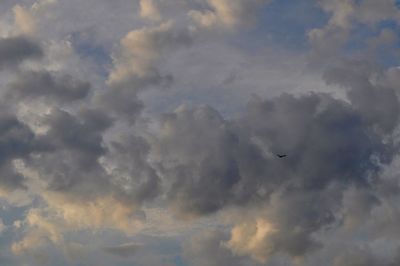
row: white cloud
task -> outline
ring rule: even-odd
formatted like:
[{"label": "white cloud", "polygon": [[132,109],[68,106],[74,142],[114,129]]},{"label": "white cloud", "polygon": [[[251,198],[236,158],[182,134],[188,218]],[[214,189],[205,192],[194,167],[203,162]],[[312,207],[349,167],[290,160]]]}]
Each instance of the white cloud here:
[{"label": "white cloud", "polygon": [[191,42],[191,38],[188,32],[176,30],[172,21],[168,21],[159,25],[160,26],[139,29],[129,32],[121,41],[121,52],[116,56],[114,61],[115,67],[110,76],[109,82],[117,82],[125,79],[129,79],[130,76],[146,77],[156,66],[157,60],[168,53],[170,53],[174,50],[187,45]]},{"label": "white cloud", "polygon": [[57,0],[40,0],[36,2],[30,7],[26,7],[21,5],[15,5],[13,9],[14,14],[15,18],[15,23],[16,33],[19,34],[35,35],[37,32],[38,20],[43,19],[42,17],[47,15],[48,9],[53,5],[57,4]]},{"label": "white cloud", "polygon": [[234,226],[231,232],[231,239],[225,244],[235,253],[239,255],[249,255],[260,262],[265,263],[269,259],[272,249],[265,244],[268,240],[269,235],[273,233],[274,229],[273,225],[266,220],[262,218],[258,218],[254,221],[250,221]]},{"label": "white cloud", "polygon": [[192,10],[188,13],[191,18],[202,27],[209,28],[223,26],[221,27],[234,28],[239,27],[245,25],[251,25],[256,19],[256,12],[264,5],[270,2],[269,0],[251,0],[247,1],[241,0],[206,0],[210,8],[209,10]]},{"label": "white cloud", "polygon": [[140,3],[140,15],[144,18],[157,21],[161,20],[161,16],[160,11],[155,1],[153,0],[141,0]]}]

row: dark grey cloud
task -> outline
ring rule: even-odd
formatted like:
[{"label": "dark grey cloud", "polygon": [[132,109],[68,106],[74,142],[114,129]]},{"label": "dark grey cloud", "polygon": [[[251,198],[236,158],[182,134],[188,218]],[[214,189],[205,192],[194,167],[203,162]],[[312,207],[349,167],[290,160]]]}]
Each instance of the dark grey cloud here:
[{"label": "dark grey cloud", "polygon": [[19,73],[15,80],[9,84],[9,89],[6,96],[8,101],[13,99],[17,101],[26,100],[32,100],[40,97],[46,99],[50,102],[54,102],[55,101],[59,103],[69,102],[81,99],[87,96],[90,90],[90,83],[77,80],[68,75],[61,75],[58,73],[53,73],[45,71],[37,72],[31,71],[29,72],[23,72]]},{"label": "dark grey cloud", "polygon": [[[322,191],[302,190],[288,189],[273,196],[269,206],[266,211],[269,222],[276,226],[277,231],[271,233],[260,246],[265,248],[265,256],[268,257],[277,254],[287,254],[295,258],[302,257],[306,254],[311,253],[321,247],[321,244],[314,238],[313,234],[323,228],[331,224],[335,221],[335,212],[340,206],[340,202],[337,201],[341,196],[340,192],[335,189],[326,189]],[[261,253],[263,248],[258,247]]]},{"label": "dark grey cloud", "polygon": [[250,111],[244,120],[248,129],[252,131],[255,137],[274,154],[279,153],[289,154],[288,158],[283,162],[294,178],[295,185],[312,188],[322,188],[332,181],[365,183],[366,179],[365,174],[376,169],[370,156],[376,156],[383,161],[387,161],[391,156],[390,145],[384,145],[380,136],[370,131],[370,125],[363,121],[364,113],[355,111],[353,106],[342,101],[333,99],[326,95],[311,95],[298,98],[288,95],[284,95],[274,100],[256,101],[249,106]]},{"label": "dark grey cloud", "polygon": [[7,190],[19,188],[23,188],[24,186],[23,182],[25,178],[20,174],[19,174],[13,163],[13,160],[26,158],[38,148],[36,143],[35,136],[28,126],[19,121],[15,116],[5,113],[0,116],[0,185]]},{"label": "dark grey cloud", "polygon": [[43,56],[43,52],[41,47],[35,42],[25,37],[11,37],[9,38],[0,38],[0,68],[2,69],[6,67],[10,67],[15,65],[21,62],[26,59],[39,58]]},{"label": "dark grey cloud", "polygon": [[132,77],[127,81],[108,87],[106,91],[98,95],[96,99],[96,103],[99,108],[102,108],[112,113],[117,117],[126,119],[131,122],[134,122],[143,109],[145,104],[139,99],[139,93],[146,89],[163,88],[170,86],[173,80],[173,77],[169,75],[162,76],[157,70],[153,69],[147,73],[144,77]]},{"label": "dark grey cloud", "polygon": [[[327,95],[315,94],[298,98],[288,95],[269,100],[255,100],[250,103],[242,119],[226,121],[214,110],[208,107],[192,108],[182,108],[171,114],[165,115],[161,120],[162,126],[159,138],[154,145],[154,151],[160,158],[160,168],[171,188],[168,193],[172,201],[177,201],[183,208],[196,213],[211,213],[231,204],[247,203],[262,198],[267,198],[268,194],[283,185],[297,188],[315,190],[323,189],[332,182],[367,185],[369,176],[379,169],[372,159],[372,155],[384,162],[391,158],[391,148],[382,143],[381,138],[370,130],[369,125],[364,122],[362,114],[343,101],[333,99]],[[287,158],[279,159],[275,156],[279,153],[289,154]]]},{"label": "dark grey cloud", "polygon": [[325,78],[328,83],[333,83],[348,88],[348,96],[351,101],[354,108],[358,109],[363,116],[363,119],[368,120],[367,123],[384,133],[389,133],[397,126],[399,118],[399,101],[394,88],[389,87],[379,84],[379,80],[376,76],[381,76],[379,69],[375,66],[368,62],[363,60],[359,61],[355,60],[345,60],[338,65],[327,69],[325,74]]},{"label": "dark grey cloud", "polygon": [[393,257],[380,256],[376,253],[374,249],[367,246],[357,246],[344,251],[340,254],[335,257],[332,263],[333,266],[375,266],[373,265],[391,266],[398,265],[399,261],[399,256],[397,255]]},{"label": "dark grey cloud", "polygon": [[106,164],[112,169],[110,173],[113,179],[114,184],[120,189],[120,199],[129,202],[141,203],[153,199],[158,196],[161,190],[161,181],[158,175],[148,162],[148,156],[150,148],[147,142],[143,138],[135,136],[125,136],[111,142],[109,146],[109,151],[105,157]]},{"label": "dark grey cloud", "polygon": [[98,161],[99,157],[106,153],[106,149],[103,143],[103,132],[110,126],[112,122],[106,114],[93,110],[83,110],[75,116],[65,111],[58,109],[53,109],[50,113],[43,118],[45,126],[49,127],[48,131],[39,138],[40,143],[47,148],[47,151],[39,156],[31,157],[30,164],[39,171],[41,178],[46,179],[50,190],[65,192],[78,190],[81,196],[100,193],[109,185],[104,172]]},{"label": "dark grey cloud", "polygon": [[78,151],[84,154],[93,154],[95,155],[104,154],[105,151],[102,145],[102,134],[104,130],[110,127],[112,123],[112,121],[105,113],[94,110],[88,109],[80,111],[77,115],[75,115],[60,109],[53,109],[52,112],[44,117],[44,121],[50,128],[43,138],[50,142],[58,149],[70,149]]},{"label": "dark grey cloud", "polygon": [[195,108],[181,108],[173,113],[164,115],[161,119],[161,132],[153,145],[154,157],[158,159],[157,166],[165,181],[167,188],[167,194],[171,201],[185,212],[196,214],[210,214],[235,202],[247,201],[252,197],[258,197],[255,193],[258,182],[263,182],[258,177],[265,173],[268,163],[263,158],[260,151],[246,139],[240,138],[228,121],[224,120],[217,111],[207,106]]},{"label": "dark grey cloud", "polygon": [[[373,191],[375,182],[378,182],[382,162],[386,164],[391,162],[395,149],[390,142],[384,141],[384,136],[374,129],[379,121],[367,118],[369,110],[358,107],[358,99],[353,99],[349,102],[333,98],[326,94],[313,94],[297,97],[287,94],[278,97],[265,100],[255,99],[249,103],[247,109],[240,119],[226,120],[216,111],[209,107],[179,108],[174,113],[166,114],[160,119],[161,129],[152,146],[157,169],[166,185],[166,193],[170,202],[181,214],[196,215],[207,215],[232,206],[252,206],[263,205],[268,207],[260,207],[260,215],[268,217],[268,221],[277,227],[276,231],[270,234],[260,248],[265,247],[265,254],[288,254],[293,257],[301,257],[320,248],[322,244],[313,236],[318,232],[340,221],[337,213],[343,207],[341,202],[346,186],[354,186]],[[380,201],[372,196],[370,203],[364,202],[366,210],[352,213],[362,219],[362,215]],[[388,98],[366,94],[378,101],[378,105],[385,106]],[[287,158],[277,158],[278,153],[288,154]],[[396,96],[389,103],[398,104]],[[391,127],[384,130],[386,134],[390,133]]]},{"label": "dark grey cloud", "polygon": [[23,156],[33,149],[32,140],[34,139],[34,135],[28,126],[19,121],[16,117],[12,115],[2,114],[0,118],[0,143],[2,154],[1,161],[4,161],[11,157],[16,157]]},{"label": "dark grey cloud", "polygon": [[122,245],[104,248],[105,251],[113,255],[125,258],[128,258],[134,256],[142,247],[141,245],[135,244],[126,244]]},{"label": "dark grey cloud", "polygon": [[341,211],[343,215],[343,225],[351,230],[357,227],[362,226],[365,221],[371,218],[370,215],[373,208],[378,206],[382,204],[382,197],[378,194],[379,188],[375,190],[376,189],[359,188],[357,189],[353,187],[347,190],[344,194],[342,201],[343,207]]},{"label": "dark grey cloud", "polygon": [[47,185],[47,191],[57,192],[59,195],[74,196],[76,200],[86,200],[104,196],[110,196],[128,206],[136,206],[159,195],[160,183],[158,175],[148,162],[149,146],[143,138],[129,135],[125,137],[115,138],[110,141],[105,141],[105,134],[113,125],[114,121],[107,113],[97,109],[82,109],[75,114],[56,108],[42,117],[43,126],[48,128],[46,133],[40,135],[37,140],[43,150],[26,159],[27,165],[37,171],[40,177]]}]

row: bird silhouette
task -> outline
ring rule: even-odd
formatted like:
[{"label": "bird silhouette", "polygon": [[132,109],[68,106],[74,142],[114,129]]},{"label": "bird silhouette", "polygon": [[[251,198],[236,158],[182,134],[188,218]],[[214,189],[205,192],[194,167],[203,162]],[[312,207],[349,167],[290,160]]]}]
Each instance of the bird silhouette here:
[{"label": "bird silhouette", "polygon": [[277,157],[282,158],[286,157],[288,155],[284,154],[276,154]]}]

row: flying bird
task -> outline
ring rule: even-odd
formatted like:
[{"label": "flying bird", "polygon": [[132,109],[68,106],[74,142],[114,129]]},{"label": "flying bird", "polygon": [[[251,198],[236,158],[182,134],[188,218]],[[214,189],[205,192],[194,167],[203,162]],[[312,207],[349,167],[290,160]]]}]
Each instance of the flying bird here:
[{"label": "flying bird", "polygon": [[284,154],[276,154],[277,157],[282,158],[286,157],[288,155]]}]

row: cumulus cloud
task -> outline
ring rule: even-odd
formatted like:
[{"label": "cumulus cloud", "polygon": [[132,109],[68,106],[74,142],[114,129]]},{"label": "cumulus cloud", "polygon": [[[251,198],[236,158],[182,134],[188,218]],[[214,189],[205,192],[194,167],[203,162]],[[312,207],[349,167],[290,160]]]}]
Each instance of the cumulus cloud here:
[{"label": "cumulus cloud", "polygon": [[[315,94],[298,98],[288,95],[284,95],[275,99],[263,101],[255,100],[249,104],[248,109],[243,118],[236,121],[226,121],[213,109],[206,107],[192,109],[181,107],[174,112],[161,118],[160,134],[154,145],[153,156],[160,165],[160,170],[171,189],[170,195],[171,200],[190,212],[209,213],[233,204],[242,204],[266,197],[279,186],[291,184],[306,189],[322,189],[334,181],[362,184],[368,183],[367,175],[374,174],[378,168],[372,160],[374,156],[382,161],[390,159],[391,155],[389,147],[382,143],[379,136],[369,131],[373,124],[363,122],[363,112],[354,111],[350,105],[343,101],[333,99],[326,95]],[[289,158],[283,161],[275,160],[278,153],[290,154]],[[325,139],[330,139],[330,143],[326,144]]]},{"label": "cumulus cloud", "polygon": [[[141,203],[153,199],[159,195],[160,191],[160,179],[154,168],[148,163],[149,151],[150,148],[148,144],[143,138],[135,136],[120,137],[120,140],[116,140],[111,143],[109,153],[102,158],[102,165],[113,178],[113,183],[125,193],[127,199],[129,199],[136,203]],[[131,153],[133,149],[136,153]]]},{"label": "cumulus cloud", "polygon": [[234,266],[239,265],[257,265],[249,261],[244,258],[237,257],[224,245],[224,241],[227,239],[227,235],[222,231],[210,230],[212,231],[208,231],[202,232],[192,237],[185,246],[184,251],[184,257],[191,265],[198,266],[202,265],[207,266],[215,266],[230,265]]},{"label": "cumulus cloud", "polygon": [[29,7],[24,6],[18,4],[13,7],[14,19],[14,31],[18,34],[30,35],[34,36],[38,30],[38,24],[40,21],[39,16],[45,16],[48,8],[57,3],[57,0],[39,0],[35,2]]},{"label": "cumulus cloud", "polygon": [[[264,101],[256,99],[249,103],[246,111],[240,119],[224,120],[218,112],[208,107],[190,108],[183,106],[172,113],[161,117],[159,134],[154,142],[152,154],[162,179],[166,181],[167,196],[180,215],[205,215],[235,206],[259,206],[258,214],[249,220],[234,226],[227,244],[237,255],[248,255],[263,263],[277,254],[286,254],[296,259],[304,257],[309,253],[320,248],[322,243],[313,236],[340,221],[337,213],[342,207],[339,199],[344,197],[345,188],[350,185],[370,189],[379,175],[380,163],[390,163],[393,157],[393,146],[383,138],[388,134],[392,134],[397,120],[395,114],[387,124],[383,118],[369,118],[370,114],[378,115],[377,111],[371,111],[358,105],[361,97],[351,97],[357,89],[367,99],[374,100],[375,105],[382,105],[381,111],[391,110],[399,105],[396,94],[392,92],[387,97],[368,94],[371,86],[349,87],[349,102],[332,98],[325,94],[312,94],[300,97],[285,95]],[[276,154],[289,154],[285,160],[277,159]],[[363,211],[350,212],[362,220]],[[368,80],[367,76],[362,76],[361,80]],[[380,88],[385,91],[390,88]]]},{"label": "cumulus cloud", "polygon": [[33,152],[39,147],[35,142],[35,136],[28,126],[22,123],[14,116],[9,114],[3,113],[0,119],[1,135],[0,140],[1,151],[0,167],[1,177],[0,179],[1,189],[7,191],[19,188],[24,188],[24,177],[19,173],[14,164],[14,160],[28,157]]},{"label": "cumulus cloud", "polygon": [[18,30],[19,31],[24,34],[31,34],[35,32],[36,28],[36,23],[32,15],[27,8],[24,7],[19,5],[16,5],[13,9],[15,17],[15,23]]},{"label": "cumulus cloud", "polygon": [[269,254],[271,248],[265,246],[265,241],[269,234],[273,233],[274,230],[271,224],[267,221],[258,217],[254,223],[245,223],[235,226],[232,230],[231,237],[229,241],[227,242],[227,246],[237,253],[241,255],[245,255],[250,254],[257,260],[264,262],[268,259]]},{"label": "cumulus cloud", "polygon": [[[189,214],[203,214],[212,213],[231,203],[245,201],[252,197],[258,197],[251,192],[256,183],[252,182],[256,171],[263,172],[265,167],[259,150],[246,140],[242,140],[230,126],[228,122],[223,119],[218,112],[209,107],[201,107],[192,109],[182,106],[173,113],[164,116],[161,120],[161,127],[160,134],[155,140],[152,156],[157,164],[168,189],[167,195],[178,209]],[[173,153],[170,148],[174,147]]]},{"label": "cumulus cloud", "polygon": [[331,14],[331,15],[327,24],[320,28],[311,29],[308,33],[309,41],[313,48],[311,56],[312,61],[326,64],[328,63],[335,62],[337,56],[341,54],[342,49],[352,36],[352,32],[358,23],[373,27],[377,25],[380,21],[389,20],[393,20],[398,21],[400,14],[395,2],[391,0],[381,2],[378,7],[375,1],[364,0],[360,1],[346,0],[328,1],[322,0],[317,2],[323,10]]},{"label": "cumulus cloud", "polygon": [[[70,263],[104,265],[122,264],[165,265],[320,265],[329,261],[327,265],[397,265],[400,243],[399,218],[398,136],[400,103],[398,96],[399,70],[385,55],[383,48],[395,53],[397,39],[394,26],[384,23],[398,23],[398,9],[393,1],[383,1],[378,7],[374,1],[320,0],[314,8],[328,16],[326,21],[308,26],[300,34],[310,42],[309,50],[279,51],[286,54],[284,64],[305,68],[306,73],[311,72],[338,94],[323,93],[321,88],[300,88],[295,95],[290,87],[275,96],[240,99],[248,104],[231,112],[220,111],[231,101],[220,103],[211,97],[198,97],[211,91],[229,98],[231,84],[243,79],[240,91],[251,90],[254,84],[265,84],[265,96],[275,87],[277,91],[289,84],[282,80],[293,79],[276,60],[266,61],[264,45],[274,52],[273,34],[264,40],[260,36],[264,27],[257,22],[258,15],[271,1],[255,0],[175,0],[176,7],[163,1],[151,0],[132,1],[117,0],[114,7],[106,1],[67,2],[43,0],[28,6],[16,5],[2,22],[12,29],[0,41],[0,111],[0,195],[10,205],[0,209],[2,234],[0,259],[14,258],[18,262],[36,258],[36,264],[62,265]],[[203,90],[184,99],[163,99],[158,107],[151,106],[143,92],[171,89],[172,98],[181,87],[188,87],[186,91]],[[12,198],[19,193],[26,193],[27,203],[14,207]],[[369,33],[356,40],[363,48],[350,47],[361,27]],[[103,67],[97,68],[80,65],[88,58]],[[99,14],[126,22],[107,24]],[[268,79],[271,69],[282,74],[272,82]],[[86,17],[75,10],[93,7]],[[239,52],[240,60],[225,60]],[[82,248],[86,242],[94,246],[84,252]],[[287,9],[275,2],[271,8]],[[248,31],[247,24],[256,27]],[[126,19],[124,11],[133,19]],[[277,154],[287,154],[279,159]]]},{"label": "cumulus cloud", "polygon": [[52,193],[44,194],[44,198],[48,203],[49,209],[53,213],[45,214],[40,218],[45,221],[49,220],[49,224],[54,227],[54,233],[61,234],[69,230],[99,230],[107,228],[119,230],[131,234],[141,229],[143,220],[143,215],[134,204],[126,204],[111,196],[103,195],[95,199],[91,199],[87,201],[80,201],[62,194],[63,193]]},{"label": "cumulus cloud", "polygon": [[155,67],[155,63],[163,56],[167,53],[173,52],[175,49],[189,45],[191,42],[192,38],[189,31],[177,29],[174,25],[172,21],[168,21],[157,26],[147,28],[147,27],[129,32],[121,41],[121,55],[116,57],[115,62],[115,68],[110,76],[110,82],[117,82],[126,78],[132,75],[136,75],[140,77],[147,76]]},{"label": "cumulus cloud", "polygon": [[10,86],[7,97],[13,98],[17,101],[30,100],[40,97],[48,98],[50,100],[56,101],[60,103],[65,102],[69,102],[83,98],[88,95],[90,88],[90,84],[86,82],[78,81],[67,75],[63,76],[52,75],[51,73],[43,71],[41,72],[24,72],[19,74],[17,78]]},{"label": "cumulus cloud", "polygon": [[161,18],[160,10],[159,9],[155,1],[153,0],[141,0],[140,3],[140,14],[143,18],[147,18],[151,20],[159,21]]},{"label": "cumulus cloud", "polygon": [[25,37],[11,37],[7,38],[0,38],[0,68],[3,69],[14,66],[23,61],[29,59],[33,59],[42,57],[43,52],[39,44]]},{"label": "cumulus cloud", "polygon": [[[50,114],[45,115],[43,123],[50,128],[45,134],[41,136],[39,141],[46,147],[48,152],[34,158],[28,163],[39,172],[41,178],[45,179],[50,190],[69,190],[71,191],[85,189],[84,186],[91,190],[93,194],[102,191],[102,187],[106,188],[109,181],[105,179],[104,170],[99,166],[98,158],[106,151],[102,144],[102,137],[101,133],[110,125],[110,121],[106,115],[89,110],[83,111],[79,118],[67,112],[55,108]],[[92,182],[96,184],[96,188],[92,187]],[[61,156],[64,160],[58,160]]]},{"label": "cumulus cloud", "polygon": [[203,27],[210,28],[216,27],[220,26],[230,28],[234,28],[255,22],[256,14],[260,7],[270,2],[269,0],[252,0],[248,1],[236,0],[232,1],[222,0],[206,0],[207,3],[210,9],[202,10],[191,10],[188,15],[198,24]]},{"label": "cumulus cloud", "polygon": [[[342,65],[328,70],[325,75],[327,82],[338,83],[339,85],[352,88],[348,91],[348,96],[355,108],[359,109],[364,114],[364,118],[370,120],[369,122],[376,125],[380,129],[385,132],[391,132],[397,125],[398,121],[399,101],[393,88],[381,86],[378,81],[374,82],[372,75],[376,75],[373,69],[368,69],[368,62],[345,62],[346,66]],[[370,109],[374,107],[374,111]]]},{"label": "cumulus cloud", "polygon": [[114,56],[114,66],[108,78],[108,83],[111,89],[99,96],[98,101],[100,105],[112,110],[118,114],[126,117],[133,122],[142,108],[142,103],[138,98],[138,94],[146,88],[163,87],[167,87],[173,82],[173,77],[168,73],[161,73],[157,65],[167,54],[172,53],[178,49],[190,46],[193,38],[190,32],[187,28],[177,28],[171,20],[154,27],[146,27],[129,32],[126,36],[121,39],[120,47]]}]

